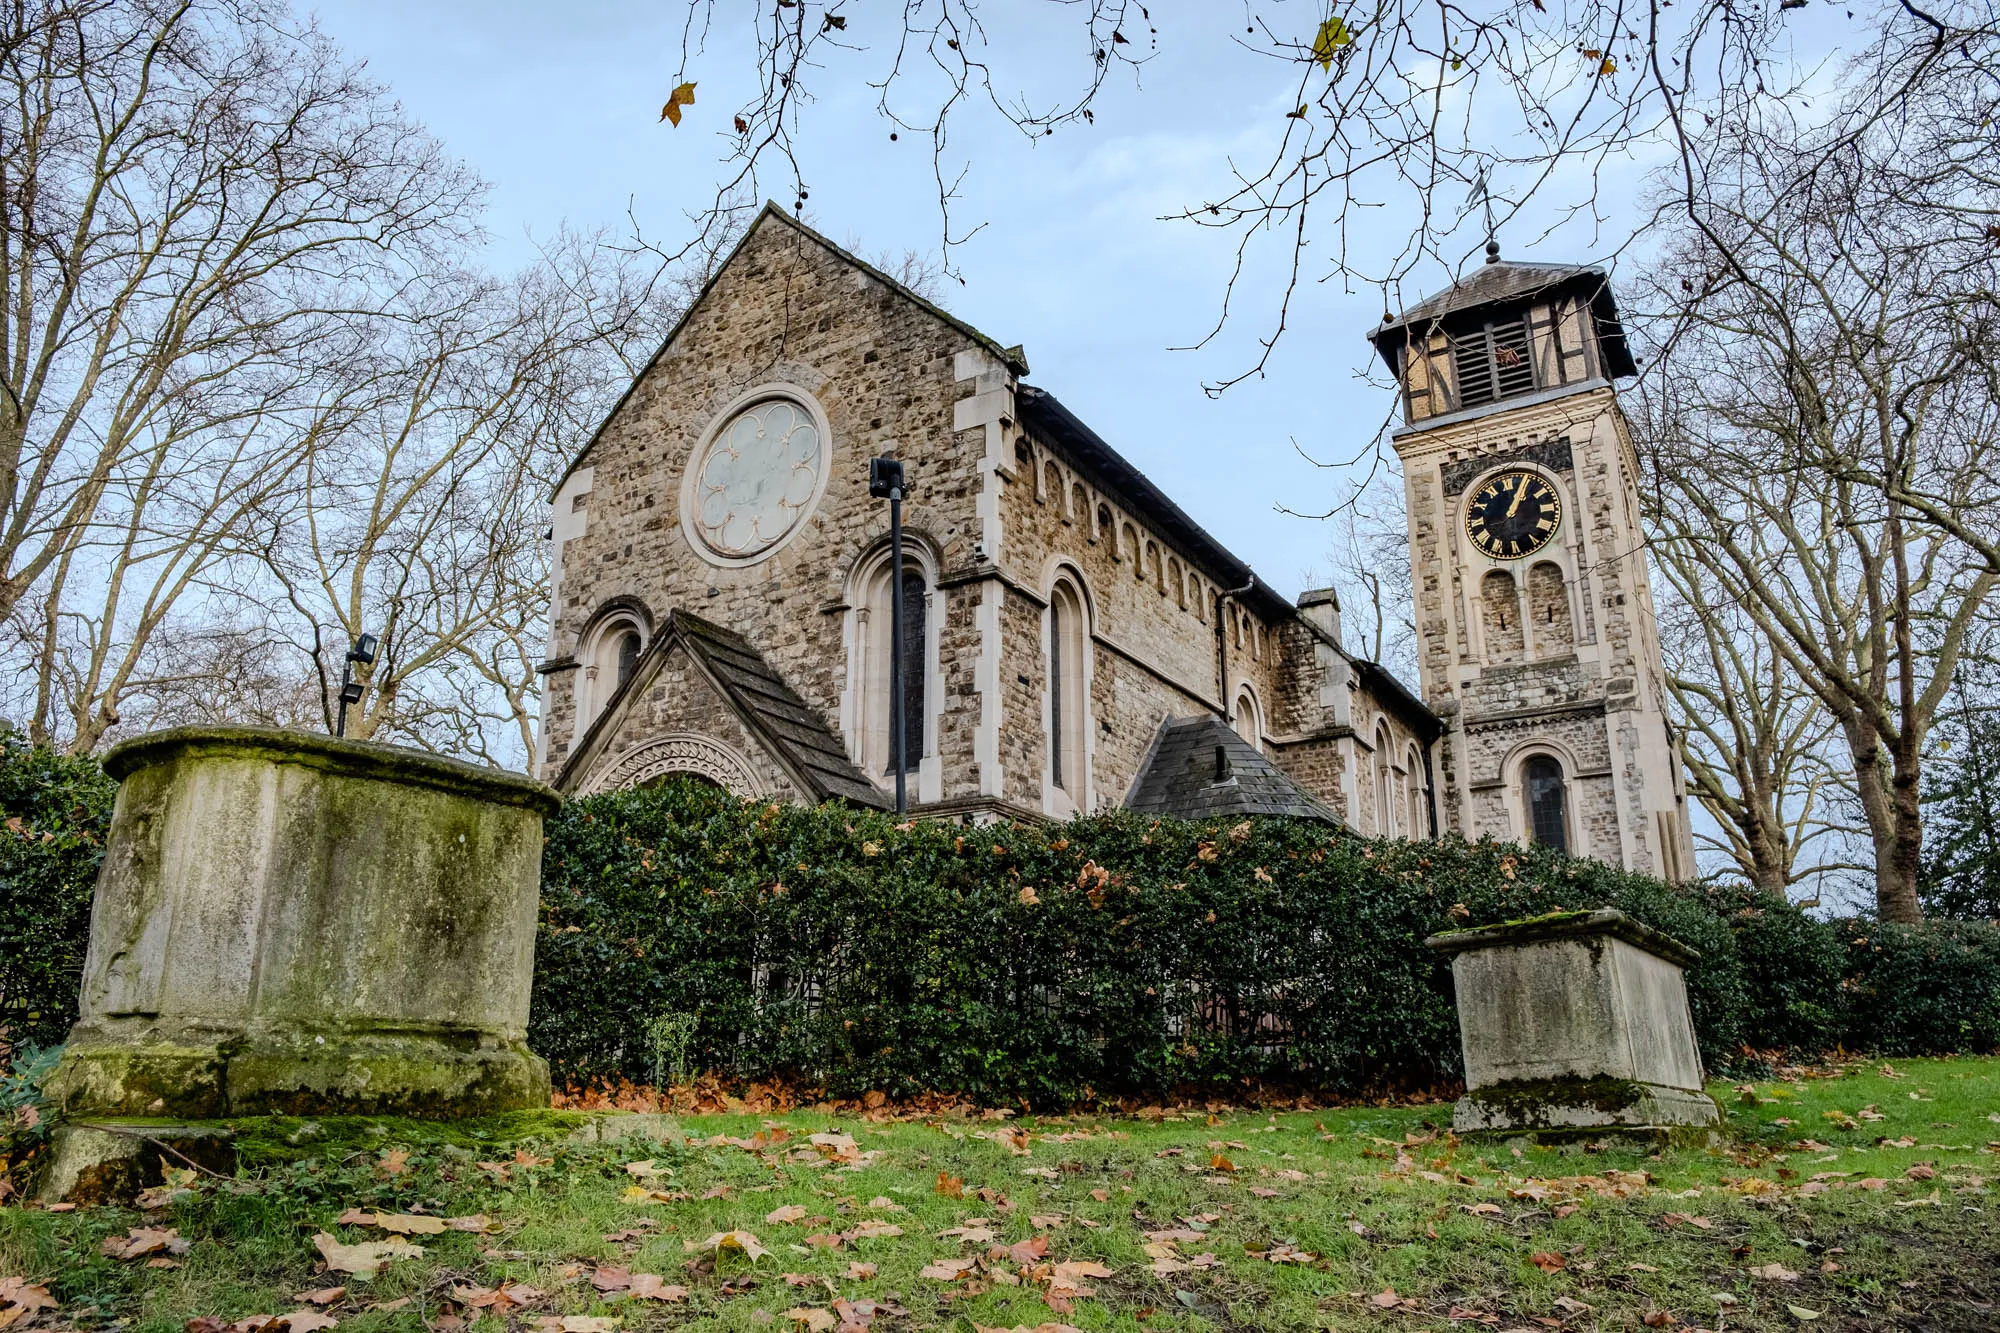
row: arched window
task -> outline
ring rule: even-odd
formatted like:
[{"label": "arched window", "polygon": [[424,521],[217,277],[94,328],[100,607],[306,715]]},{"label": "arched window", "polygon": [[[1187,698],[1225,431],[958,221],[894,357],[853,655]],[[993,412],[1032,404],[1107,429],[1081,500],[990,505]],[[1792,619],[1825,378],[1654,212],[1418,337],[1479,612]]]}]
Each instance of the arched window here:
[{"label": "arched window", "polygon": [[907,547],[902,575],[904,610],[901,643],[894,642],[891,572],[886,552],[880,553],[858,580],[853,645],[856,658],[850,665],[850,743],[868,774],[894,776],[891,721],[893,702],[892,660],[900,655],[903,672],[903,722],[905,742],[905,773],[915,775],[930,752],[932,738],[928,735],[929,697],[934,671],[931,580],[926,564]]},{"label": "arched window", "polygon": [[1262,750],[1263,726],[1260,707],[1254,692],[1246,685],[1239,690],[1235,706],[1233,725],[1238,734],[1255,748]]},{"label": "arched window", "polygon": [[1568,852],[1566,785],[1561,765],[1556,759],[1546,755],[1536,755],[1528,758],[1522,768],[1524,807],[1527,813],[1530,835],[1533,841],[1563,851]]},{"label": "arched window", "polygon": [[1552,562],[1542,561],[1532,566],[1528,573],[1527,586],[1532,637],[1537,656],[1559,656],[1572,652],[1574,645],[1569,599],[1561,568]]},{"label": "arched window", "polygon": [[1490,661],[1518,660],[1522,654],[1524,641],[1516,582],[1508,571],[1495,569],[1488,572],[1480,584],[1487,655]]},{"label": "arched window", "polygon": [[645,629],[636,614],[620,612],[607,617],[590,631],[578,656],[581,666],[577,697],[577,723],[579,733],[591,724],[630,677],[645,646]]},{"label": "arched window", "polygon": [[1395,837],[1396,806],[1395,773],[1391,753],[1391,738],[1385,725],[1377,725],[1373,759],[1377,835],[1383,837]]},{"label": "arched window", "polygon": [[1074,583],[1063,577],[1052,586],[1048,614],[1047,702],[1050,784],[1067,797],[1071,809],[1085,808],[1085,740],[1089,714],[1088,685],[1085,663],[1087,629],[1084,603]]},{"label": "arched window", "polygon": [[1407,815],[1406,836],[1415,839],[1429,837],[1428,790],[1425,780],[1421,752],[1414,745],[1408,748],[1405,761],[1408,811]]}]

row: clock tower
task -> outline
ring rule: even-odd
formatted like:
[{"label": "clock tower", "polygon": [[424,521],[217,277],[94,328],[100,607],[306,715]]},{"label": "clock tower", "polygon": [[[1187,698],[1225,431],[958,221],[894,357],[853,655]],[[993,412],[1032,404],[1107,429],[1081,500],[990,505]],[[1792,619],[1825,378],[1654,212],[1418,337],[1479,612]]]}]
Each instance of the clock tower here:
[{"label": "clock tower", "polygon": [[1486,264],[1460,283],[1387,320],[1369,336],[1402,388],[1403,423],[1392,436],[1405,479],[1422,697],[1446,724],[1439,746],[1439,826],[1467,837],[1535,841],[1669,879],[1691,878],[1694,866],[1679,754],[1665,717],[1663,672],[1638,507],[1636,454],[1614,383],[1636,373],[1605,271],[1593,266],[1505,262],[1491,243]]}]

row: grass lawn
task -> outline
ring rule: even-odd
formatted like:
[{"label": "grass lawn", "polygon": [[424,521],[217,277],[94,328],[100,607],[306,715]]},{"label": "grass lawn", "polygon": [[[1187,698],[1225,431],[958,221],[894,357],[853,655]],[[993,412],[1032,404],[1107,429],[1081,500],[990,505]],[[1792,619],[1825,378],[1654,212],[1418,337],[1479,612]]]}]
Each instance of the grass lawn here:
[{"label": "grass lawn", "polygon": [[[1295,1113],[1176,1111],[1137,1117],[894,1119],[808,1113],[683,1117],[669,1142],[584,1142],[568,1136],[588,1116],[553,1112],[450,1127],[397,1122],[282,1122],[255,1132],[237,1180],[199,1179],[154,1210],[0,1208],[0,1329],[118,1327],[137,1333],[213,1332],[247,1316],[321,1310],[344,1330],[643,1329],[1000,1329],[1073,1326],[1082,1329],[2000,1329],[2000,1058],[1862,1064],[1714,1091],[1730,1112],[1726,1150],[1560,1150],[1455,1142],[1444,1105]],[[346,1245],[398,1242],[374,1277],[327,1270],[321,1255],[364,1267]],[[129,1259],[102,1252],[140,1227]],[[393,1228],[339,1220],[381,1212]]]}]

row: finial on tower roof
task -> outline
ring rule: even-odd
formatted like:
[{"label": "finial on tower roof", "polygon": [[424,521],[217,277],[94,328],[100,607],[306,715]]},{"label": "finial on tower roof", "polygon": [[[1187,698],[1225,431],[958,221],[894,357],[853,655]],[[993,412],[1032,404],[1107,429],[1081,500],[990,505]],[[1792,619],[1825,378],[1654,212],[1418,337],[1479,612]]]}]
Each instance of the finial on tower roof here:
[{"label": "finial on tower roof", "polygon": [[1486,251],[1486,263],[1498,262],[1500,254],[1490,186],[1490,163],[1482,163],[1473,183],[1473,191],[1479,198],[1482,205],[1487,236]]}]

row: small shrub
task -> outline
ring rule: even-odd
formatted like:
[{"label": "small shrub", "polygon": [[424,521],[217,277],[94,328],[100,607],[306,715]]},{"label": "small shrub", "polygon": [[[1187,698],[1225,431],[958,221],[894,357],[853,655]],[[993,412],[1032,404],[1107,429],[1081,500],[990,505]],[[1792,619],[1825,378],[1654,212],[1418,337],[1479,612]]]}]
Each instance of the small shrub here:
[{"label": "small shrub", "polygon": [[1734,940],[1743,986],[1753,1008],[1743,1042],[1756,1048],[1816,1053],[1830,1049],[1841,1039],[1840,985],[1846,958],[1839,931],[1830,923],[1810,916],[1768,894],[1740,885],[1711,888],[1703,895],[1706,905],[1727,923]]},{"label": "small shrub", "polygon": [[45,1113],[42,1092],[61,1057],[61,1047],[40,1048],[23,1046],[14,1051],[10,1065],[0,1066],[0,1201],[6,1197],[7,1187],[29,1172],[29,1163],[46,1139],[51,1127],[50,1117]]}]

